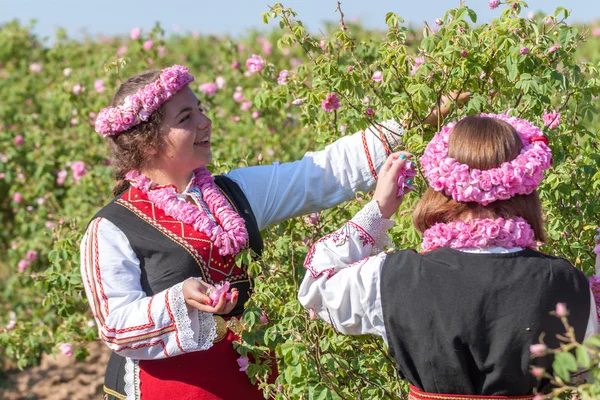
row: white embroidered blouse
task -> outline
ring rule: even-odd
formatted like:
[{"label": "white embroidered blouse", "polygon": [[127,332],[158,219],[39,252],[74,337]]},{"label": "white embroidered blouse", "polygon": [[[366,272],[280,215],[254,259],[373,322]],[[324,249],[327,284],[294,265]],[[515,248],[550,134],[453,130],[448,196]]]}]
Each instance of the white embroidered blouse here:
[{"label": "white embroidered blouse", "polygon": [[[387,342],[381,302],[380,281],[381,270],[387,255],[383,252],[377,253],[376,249],[391,244],[386,232],[394,225],[392,221],[382,218],[377,202],[373,201],[368,204],[339,230],[324,237],[314,244],[306,258],[305,265],[307,272],[299,289],[299,300],[305,308],[314,310],[322,319],[331,324],[341,333],[351,335],[361,335],[368,334],[380,336]],[[585,335],[585,339],[600,333],[594,296],[590,293],[590,314]],[[461,251],[484,253],[520,252],[521,248],[506,249],[498,247],[483,249],[465,249]]]},{"label": "white embroidered blouse", "polygon": [[[141,273],[139,262],[124,233],[107,219],[96,219],[90,223],[81,243],[81,271],[87,296],[98,327],[100,337],[112,350],[132,359],[157,359],[210,348],[215,335],[215,323],[212,315],[196,310],[188,311],[181,290],[183,282],[153,296],[146,296],[140,281]],[[380,135],[383,131],[392,146],[397,145],[399,137],[373,127],[363,132],[341,138],[321,151],[308,153],[300,160],[294,162],[244,168],[231,171],[227,176],[238,184],[247,198],[261,230],[286,219],[332,207],[353,197],[356,191],[368,191],[374,186],[376,173],[388,157]],[[403,129],[392,119],[384,124],[389,130],[401,134]]]}]

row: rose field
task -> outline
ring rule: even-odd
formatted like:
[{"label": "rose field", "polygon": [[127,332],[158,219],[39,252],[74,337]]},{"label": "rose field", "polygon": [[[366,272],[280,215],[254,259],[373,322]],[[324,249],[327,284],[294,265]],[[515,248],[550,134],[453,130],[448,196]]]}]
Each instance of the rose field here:
[{"label": "rose field", "polygon": [[[51,44],[31,33],[33,27],[16,22],[0,25],[0,315],[0,389],[10,390],[9,370],[37,368],[44,354],[58,354],[82,361],[88,357],[88,342],[98,341],[98,332],[86,300],[79,269],[79,244],[90,218],[111,199],[113,175],[104,138],[94,132],[95,114],[107,104],[123,79],[139,72],[178,64],[187,65],[197,80],[191,84],[213,122],[213,163],[209,166],[215,175],[242,166],[292,161],[335,140],[391,118],[405,121],[401,147],[418,158],[437,129],[423,123],[447,95],[470,92],[470,99],[463,104],[452,104],[448,120],[482,112],[504,113],[526,119],[545,130],[554,159],[539,190],[543,205],[547,240],[540,249],[563,257],[590,276],[594,273],[594,241],[600,221],[600,154],[598,148],[600,92],[600,24],[583,26],[569,19],[569,10],[560,7],[551,15],[531,13],[522,0],[490,1],[497,18],[484,25],[467,5],[440,11],[434,26],[409,26],[396,14],[381,15],[381,30],[368,30],[338,11],[338,19],[317,35],[306,29],[294,11],[279,4],[265,10],[264,21],[276,21],[280,27],[237,37],[178,34],[166,36],[159,25],[149,32],[133,28],[129,36],[74,40],[59,29]],[[382,339],[343,336],[308,312],[297,302],[297,290],[304,274],[303,261],[313,241],[337,229],[370,199],[370,193],[358,193],[355,199],[327,211],[290,220],[264,231],[265,251],[259,260],[244,252],[239,256],[248,261],[254,292],[244,314],[245,329],[236,351],[252,360],[244,373],[263,387],[266,399],[406,399],[408,385],[397,378],[395,368]],[[555,352],[554,372],[534,371],[540,377],[554,380],[554,390],[547,398],[600,399],[600,337],[579,345],[571,334]],[[416,191],[407,195],[391,231],[394,248],[419,248],[422,239],[412,224],[411,209],[427,185],[420,170],[416,177]],[[274,363],[280,372],[275,382],[268,378]]]}]

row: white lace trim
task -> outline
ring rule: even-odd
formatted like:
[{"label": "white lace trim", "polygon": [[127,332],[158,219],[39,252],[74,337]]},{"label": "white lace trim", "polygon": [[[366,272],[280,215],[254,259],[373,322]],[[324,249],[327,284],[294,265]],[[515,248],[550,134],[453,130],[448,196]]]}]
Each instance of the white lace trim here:
[{"label": "white lace trim", "polygon": [[403,135],[404,135],[405,131],[401,124],[394,119],[389,119],[391,120],[386,121],[380,124],[382,125],[381,130],[386,138],[390,146],[390,150],[397,146],[401,141]]},{"label": "white lace trim", "polygon": [[395,225],[394,221],[389,220],[382,217],[379,207],[376,201],[373,200],[364,206],[362,210],[361,210],[350,220],[361,227],[371,235],[375,242],[373,252],[378,253],[382,251],[385,246],[391,246],[392,243],[386,231]]},{"label": "white lace trim", "polygon": [[198,343],[198,350],[207,350],[212,347],[213,343],[217,336],[216,327],[216,323],[213,314],[200,311],[198,311],[199,328]]},{"label": "white lace trim", "polygon": [[130,358],[126,358],[125,371],[124,379],[125,385],[125,390],[126,400],[140,400],[140,389],[139,370],[138,361]]},{"label": "white lace trim", "polygon": [[170,288],[169,295],[169,302],[174,315],[175,323],[180,344],[184,351],[191,351],[197,348],[194,338],[194,332],[182,290],[183,282],[182,282]]}]

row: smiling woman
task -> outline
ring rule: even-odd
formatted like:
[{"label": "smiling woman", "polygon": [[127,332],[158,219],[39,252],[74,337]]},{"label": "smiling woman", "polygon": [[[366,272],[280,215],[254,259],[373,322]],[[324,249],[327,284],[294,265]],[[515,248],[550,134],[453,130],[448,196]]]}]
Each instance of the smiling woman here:
[{"label": "smiling woman", "polygon": [[247,247],[260,255],[263,245],[259,231],[282,220],[328,208],[352,198],[356,191],[369,191],[375,183],[376,175],[403,129],[392,120],[380,131],[373,128],[341,139],[319,152],[308,153],[297,162],[236,169],[226,175],[214,177],[206,167],[211,161],[212,121],[204,114],[200,102],[188,85],[194,80],[185,66],[174,66],[163,70],[140,74],[124,82],[113,99],[112,106],[101,111],[96,121],[96,131],[108,138],[117,181],[114,200],[99,211],[89,224],[81,244],[81,271],[90,305],[98,326],[100,337],[113,351],[105,377],[106,398],[181,399],[262,399],[264,394],[238,369],[246,365],[231,345],[240,332],[238,319],[251,293],[251,285],[245,266],[236,265],[235,256]]}]

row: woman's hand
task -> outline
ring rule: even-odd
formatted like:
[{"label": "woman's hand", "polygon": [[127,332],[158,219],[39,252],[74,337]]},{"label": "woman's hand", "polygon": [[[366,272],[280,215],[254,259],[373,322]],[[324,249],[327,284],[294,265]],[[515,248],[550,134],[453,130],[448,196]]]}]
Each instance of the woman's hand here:
[{"label": "woman's hand", "polygon": [[194,279],[187,279],[184,283],[182,289],[184,299],[188,307],[194,308],[204,312],[216,314],[226,314],[232,311],[236,304],[238,299],[238,292],[235,288],[231,290],[231,301],[228,302],[226,298],[227,292],[222,293],[216,305],[211,307],[212,301],[208,294],[211,290],[215,290],[214,286],[200,280]]},{"label": "woman's hand", "polygon": [[389,219],[398,209],[402,202],[403,196],[398,197],[398,175],[406,162],[410,162],[411,154],[406,152],[397,152],[391,154],[380,171],[377,184],[373,198],[377,203],[383,218]]},{"label": "woman's hand", "polygon": [[[458,94],[458,92],[451,92],[448,96],[444,95],[441,100],[439,108],[436,104],[432,112],[422,123],[426,124],[439,127],[438,121],[441,125],[452,109],[452,106],[455,102],[460,105],[466,102],[471,94],[471,92],[466,92]],[[438,110],[441,114],[441,118],[438,118]]]}]

